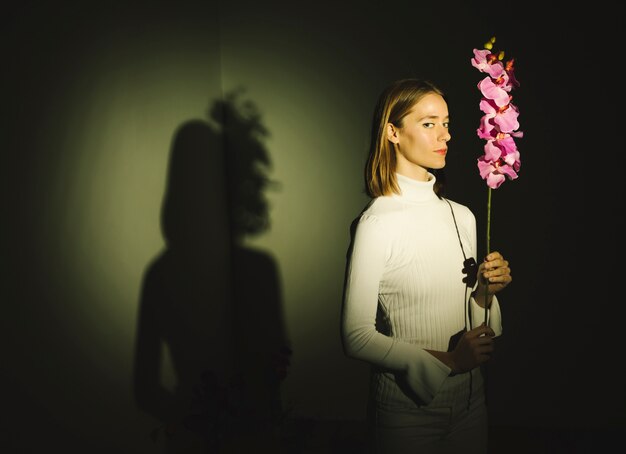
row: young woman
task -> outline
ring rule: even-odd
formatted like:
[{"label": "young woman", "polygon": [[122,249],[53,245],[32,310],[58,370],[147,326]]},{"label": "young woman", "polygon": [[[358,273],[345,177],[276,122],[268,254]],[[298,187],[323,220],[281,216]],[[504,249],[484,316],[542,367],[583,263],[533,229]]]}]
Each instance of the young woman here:
[{"label": "young woman", "polygon": [[[507,286],[512,279],[508,261],[497,251],[491,252],[476,266],[476,222],[473,213],[466,207],[443,197],[443,183],[440,170],[444,168],[450,139],[448,106],[442,91],[430,82],[414,78],[393,82],[380,96],[373,120],[370,153],[366,168],[366,188],[372,200],[355,221],[347,264],[342,313],[342,339],[346,355],[370,363],[372,368],[369,414],[376,453],[382,454],[438,452],[487,453],[487,419],[481,365],[488,361],[494,347],[494,337],[501,333],[500,309],[495,294]],[[488,309],[488,322],[485,326],[485,304]]]}]

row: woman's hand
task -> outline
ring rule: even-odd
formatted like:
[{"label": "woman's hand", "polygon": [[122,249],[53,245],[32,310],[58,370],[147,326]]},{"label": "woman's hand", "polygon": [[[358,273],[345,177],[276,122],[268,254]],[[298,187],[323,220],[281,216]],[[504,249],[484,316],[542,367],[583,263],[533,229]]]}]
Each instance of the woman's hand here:
[{"label": "woman's hand", "polygon": [[479,366],[489,360],[494,350],[494,331],[483,323],[478,327],[464,333],[459,340],[455,348],[450,353],[450,362],[449,366],[454,374],[465,373]]},{"label": "woman's hand", "polygon": [[507,260],[505,260],[501,253],[494,251],[487,255],[482,263],[480,263],[477,271],[478,279],[478,285],[474,295],[476,301],[480,306],[484,306],[485,298],[490,306],[492,296],[503,289],[512,282],[511,269]]}]

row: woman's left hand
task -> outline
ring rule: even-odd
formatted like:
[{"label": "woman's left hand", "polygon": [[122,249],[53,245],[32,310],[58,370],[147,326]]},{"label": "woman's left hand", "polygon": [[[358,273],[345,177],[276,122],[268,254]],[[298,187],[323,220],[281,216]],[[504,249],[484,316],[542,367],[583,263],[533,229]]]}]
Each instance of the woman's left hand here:
[{"label": "woman's left hand", "polygon": [[500,252],[495,251],[488,254],[478,268],[478,284],[477,293],[484,295],[486,289],[488,295],[492,295],[500,291],[510,284],[512,280],[511,269],[507,260],[506,261]]}]

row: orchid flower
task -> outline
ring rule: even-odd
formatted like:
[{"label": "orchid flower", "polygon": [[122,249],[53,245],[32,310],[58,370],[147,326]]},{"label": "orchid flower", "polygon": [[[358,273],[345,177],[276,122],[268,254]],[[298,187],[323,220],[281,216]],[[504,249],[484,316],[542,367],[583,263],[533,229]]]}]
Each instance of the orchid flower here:
[{"label": "orchid flower", "polygon": [[519,127],[519,123],[517,120],[519,113],[518,108],[511,103],[499,108],[492,100],[484,99],[480,103],[480,110],[485,113],[481,121],[481,125],[478,132],[479,137],[486,139],[494,138],[498,132],[507,133],[514,133]]},{"label": "orchid flower", "polygon": [[518,177],[517,172],[520,168],[519,152],[512,137],[509,136],[502,139],[494,140],[489,140],[485,145],[485,155],[478,159],[478,166],[481,177],[487,181],[487,185],[492,189],[497,189],[505,180],[505,176],[512,180]]},{"label": "orchid flower", "polygon": [[498,79],[502,74],[506,72],[506,69],[500,60],[487,49],[481,50],[474,49],[474,56],[471,60],[472,65],[480,71],[488,74],[492,79]]},{"label": "orchid flower", "polygon": [[484,155],[478,159],[478,166],[480,175],[491,189],[497,188],[507,179],[515,179],[522,163],[513,138],[523,137],[523,132],[519,130],[519,109],[512,102],[511,92],[520,85],[515,75],[513,58],[503,64],[504,52],[493,52],[494,36],[484,45],[485,49],[474,49],[471,64],[481,72],[487,74],[477,85],[482,95],[479,107],[483,114],[477,132],[478,137],[487,141]]},{"label": "orchid flower", "polygon": [[[514,139],[523,137],[523,132],[519,130],[519,109],[512,102],[511,91],[521,85],[515,76],[514,67],[514,59],[510,59],[506,63],[502,63],[504,56],[504,51],[497,52],[493,51],[495,36],[484,44],[483,50],[474,49],[471,64],[481,72],[487,75],[476,85],[482,96],[479,106],[483,114],[477,132],[478,137],[485,140],[484,153],[477,161],[480,176],[486,181],[488,189],[486,247],[489,254],[490,249],[491,190],[499,188],[505,181],[517,179],[521,164],[519,151]],[[488,322],[488,306],[485,299],[485,315],[484,324]]]}]

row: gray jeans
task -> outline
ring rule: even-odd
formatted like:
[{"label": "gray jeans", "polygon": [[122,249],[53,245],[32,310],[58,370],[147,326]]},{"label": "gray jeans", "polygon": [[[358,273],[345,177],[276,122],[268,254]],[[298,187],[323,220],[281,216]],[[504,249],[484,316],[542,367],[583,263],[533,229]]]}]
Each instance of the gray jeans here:
[{"label": "gray jeans", "polygon": [[473,396],[469,410],[467,404],[455,406],[427,406],[409,409],[387,409],[372,403],[369,413],[369,419],[372,429],[370,433],[373,439],[370,445],[374,454],[486,454],[488,449],[487,444],[487,432],[488,428],[487,411],[484,400],[484,394],[481,390]]}]

